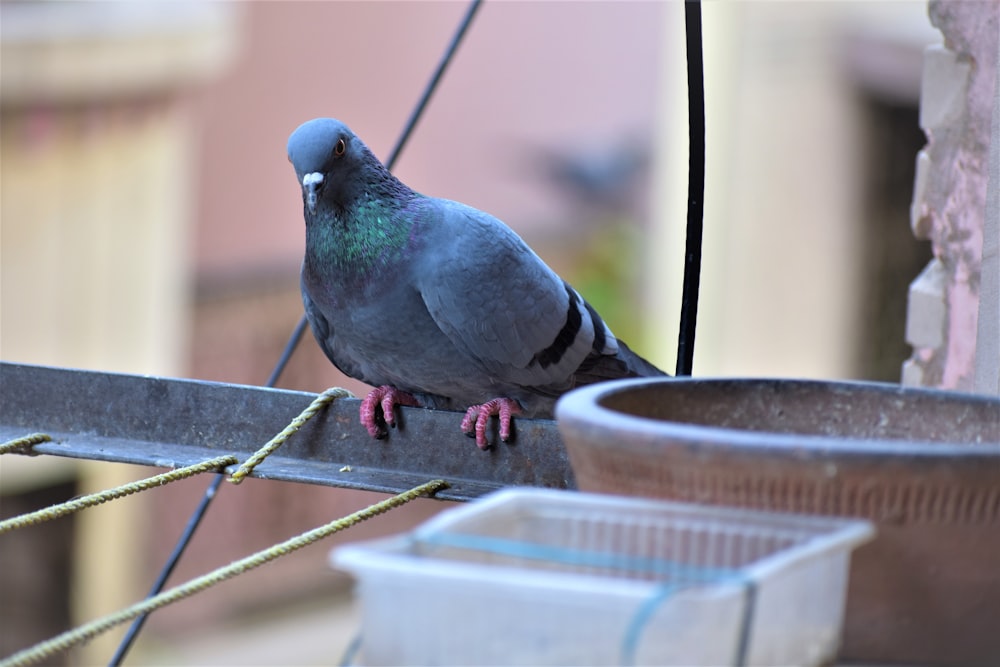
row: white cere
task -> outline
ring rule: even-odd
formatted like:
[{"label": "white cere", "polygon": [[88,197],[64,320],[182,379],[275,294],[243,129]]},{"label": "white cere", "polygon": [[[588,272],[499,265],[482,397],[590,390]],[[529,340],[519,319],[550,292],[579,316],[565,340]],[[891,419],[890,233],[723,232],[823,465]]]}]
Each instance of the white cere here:
[{"label": "white cere", "polygon": [[304,175],[302,181],[303,186],[309,186],[314,184],[318,184],[323,182],[324,178],[323,174],[317,172],[313,172]]}]

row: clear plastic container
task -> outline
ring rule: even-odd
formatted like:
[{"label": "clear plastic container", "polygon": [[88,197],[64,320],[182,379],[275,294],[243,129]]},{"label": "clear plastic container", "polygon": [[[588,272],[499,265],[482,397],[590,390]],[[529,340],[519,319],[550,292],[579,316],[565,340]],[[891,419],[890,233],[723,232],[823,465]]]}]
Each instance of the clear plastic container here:
[{"label": "clear plastic container", "polygon": [[362,610],[363,663],[370,665],[617,665],[621,664],[734,665],[817,665],[833,661],[839,644],[851,549],[874,535],[867,521],[783,514],[541,489],[508,489],[441,514],[406,535],[339,547],[332,552],[332,564],[356,575]]}]

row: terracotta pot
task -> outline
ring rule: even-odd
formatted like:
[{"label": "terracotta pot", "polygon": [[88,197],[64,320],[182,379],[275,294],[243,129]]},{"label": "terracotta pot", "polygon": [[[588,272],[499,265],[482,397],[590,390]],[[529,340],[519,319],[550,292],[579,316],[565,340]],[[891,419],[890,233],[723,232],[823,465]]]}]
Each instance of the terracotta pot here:
[{"label": "terracotta pot", "polygon": [[785,380],[693,379],[624,380],[593,385],[567,394],[557,405],[556,416],[580,490],[804,513],[864,517],[877,523],[878,538],[854,553],[840,660],[932,664],[1000,664],[1000,402],[998,398],[880,384]]}]

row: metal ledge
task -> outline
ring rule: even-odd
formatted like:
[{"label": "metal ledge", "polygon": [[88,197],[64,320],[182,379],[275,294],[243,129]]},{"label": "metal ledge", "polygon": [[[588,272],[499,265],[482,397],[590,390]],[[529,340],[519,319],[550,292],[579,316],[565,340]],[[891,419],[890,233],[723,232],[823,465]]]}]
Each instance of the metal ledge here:
[{"label": "metal ledge", "polygon": [[[37,431],[50,435],[54,441],[34,446],[33,453],[173,468],[192,464],[230,452],[242,461],[278,433],[316,397],[309,393],[221,383],[0,363],[0,443]],[[465,501],[506,486],[533,486],[564,489],[575,488],[574,477],[553,420],[515,419],[512,442],[499,443],[494,422],[490,440],[499,444],[482,452],[460,430],[461,413],[401,407],[397,426],[385,440],[373,440],[359,423],[359,399],[340,399],[323,409],[253,472],[255,477],[392,493],[402,492],[436,477],[446,479],[452,486],[435,497]]]}]

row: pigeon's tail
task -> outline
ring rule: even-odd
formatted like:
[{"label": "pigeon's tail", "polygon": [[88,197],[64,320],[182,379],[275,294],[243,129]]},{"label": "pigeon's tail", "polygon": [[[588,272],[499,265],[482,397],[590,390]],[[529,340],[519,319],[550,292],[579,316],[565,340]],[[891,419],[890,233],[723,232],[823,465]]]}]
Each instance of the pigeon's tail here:
[{"label": "pigeon's tail", "polygon": [[617,354],[611,355],[594,353],[587,357],[570,380],[569,386],[562,386],[562,391],[585,385],[616,379],[640,377],[660,377],[669,375],[632,351],[623,341],[617,340]]},{"label": "pigeon's tail", "polygon": [[629,372],[624,377],[646,377],[669,376],[669,374],[661,370],[645,359],[632,351],[623,341],[618,340],[619,351],[617,356],[624,362]]},{"label": "pigeon's tail", "polygon": [[666,373],[635,353],[621,341],[617,340],[617,353],[613,355],[595,352],[588,356],[573,375],[566,382],[545,386],[520,387],[516,397],[524,409],[524,416],[552,418],[555,404],[560,396],[570,390],[587,385],[618,379],[644,377],[670,377]]}]

